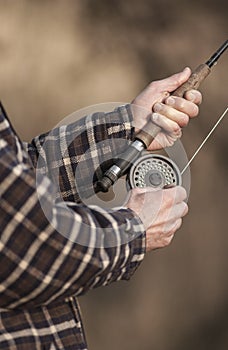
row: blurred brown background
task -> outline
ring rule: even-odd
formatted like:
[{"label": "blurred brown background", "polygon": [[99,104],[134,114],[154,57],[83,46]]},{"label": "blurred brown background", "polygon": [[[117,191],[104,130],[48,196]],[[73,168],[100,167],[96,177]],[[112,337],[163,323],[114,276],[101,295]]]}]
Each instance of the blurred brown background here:
[{"label": "blurred brown background", "polygon": [[[0,0],[0,83],[1,98],[19,135],[26,140],[53,127],[63,118],[77,109],[102,102],[117,101],[130,101],[149,81],[164,77],[180,70],[187,65],[193,68],[208,58],[228,37],[228,1],[193,0],[189,1],[138,0],[67,0],[63,1]],[[227,116],[191,166],[192,185],[189,203],[190,211],[171,246],[148,255],[130,283],[121,282],[89,293],[81,298],[81,302],[90,349],[129,350],[191,350],[223,350],[228,349],[228,283],[227,270],[228,264],[227,185],[228,171],[227,160],[228,138]],[[228,58],[226,53],[202,87],[204,99],[198,120],[194,120],[184,132],[182,141],[190,157],[227,106]]]}]

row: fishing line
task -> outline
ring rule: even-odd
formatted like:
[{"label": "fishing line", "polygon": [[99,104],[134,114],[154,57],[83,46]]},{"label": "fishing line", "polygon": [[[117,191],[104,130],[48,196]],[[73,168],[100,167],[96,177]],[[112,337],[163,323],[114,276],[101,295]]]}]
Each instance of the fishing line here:
[{"label": "fishing line", "polygon": [[191,158],[182,170],[181,173],[182,176],[183,174],[190,165],[199,152],[217,127],[221,122],[227,113],[228,109],[228,106],[225,111],[223,113],[219,118],[218,120],[209,132],[208,134],[197,149]]}]

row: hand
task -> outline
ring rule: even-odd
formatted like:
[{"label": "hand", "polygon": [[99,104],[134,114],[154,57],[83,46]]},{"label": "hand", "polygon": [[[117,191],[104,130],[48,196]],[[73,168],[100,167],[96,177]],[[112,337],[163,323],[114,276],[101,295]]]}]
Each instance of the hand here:
[{"label": "hand", "polygon": [[165,79],[153,82],[140,93],[132,102],[132,108],[134,119],[135,132],[137,133],[147,122],[151,118],[154,123],[162,128],[162,130],[148,148],[148,150],[155,150],[170,146],[182,135],[182,127],[187,126],[189,119],[197,116],[199,112],[198,106],[202,101],[202,96],[200,92],[196,90],[190,90],[186,92],[184,98],[172,96],[170,96],[170,93],[175,90],[181,85],[188,80],[191,74],[191,70],[187,67],[181,72],[173,75]]},{"label": "hand", "polygon": [[146,232],[147,251],[151,251],[151,250],[164,247],[170,244],[173,238],[175,233],[180,227],[182,223],[182,217],[186,215],[188,211],[188,206],[184,201],[187,195],[185,189],[179,186],[167,189],[154,189],[150,187],[146,188],[133,188],[130,192],[130,196],[126,205],[129,208],[135,212],[140,218],[144,225]]}]

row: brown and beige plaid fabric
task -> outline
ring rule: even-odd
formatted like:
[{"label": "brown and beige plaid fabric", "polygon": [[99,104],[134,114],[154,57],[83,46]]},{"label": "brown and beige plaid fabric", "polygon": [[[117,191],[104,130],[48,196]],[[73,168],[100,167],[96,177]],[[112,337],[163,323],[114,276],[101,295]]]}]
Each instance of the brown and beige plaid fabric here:
[{"label": "brown and beige plaid fabric", "polygon": [[[124,207],[111,210],[84,204],[79,193],[82,186],[87,195],[92,192],[93,183],[101,172],[101,162],[106,162],[121,151],[125,143],[118,140],[130,140],[132,136],[130,110],[128,106],[123,106],[110,113],[97,113],[67,125],[63,125],[44,135],[37,137],[28,145],[20,142],[1,105],[0,113],[0,267],[0,349],[40,349],[86,350],[87,347],[76,297],[85,293],[90,289],[106,285],[117,280],[128,280],[142,261],[145,253],[145,233],[140,219],[132,212]],[[131,239],[125,240],[128,235]]]}]

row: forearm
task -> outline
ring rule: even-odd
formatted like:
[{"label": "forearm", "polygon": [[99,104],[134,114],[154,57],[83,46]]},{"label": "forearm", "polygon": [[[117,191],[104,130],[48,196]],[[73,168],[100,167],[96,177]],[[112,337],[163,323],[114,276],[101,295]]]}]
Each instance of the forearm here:
[{"label": "forearm", "polygon": [[[140,220],[134,216],[131,211],[124,209],[109,212],[97,207],[87,207],[80,205],[54,202],[55,195],[53,185],[47,177],[41,176],[36,179],[34,171],[25,163],[21,164],[11,153],[10,146],[3,140],[1,144],[1,166],[0,177],[1,185],[0,220],[2,232],[0,246],[0,283],[1,287],[0,296],[0,308],[25,308],[49,303],[58,299],[63,299],[68,296],[86,293],[89,289],[121,279],[128,279],[143,259],[145,251],[145,241],[144,230]],[[89,241],[87,245],[81,245],[84,241],[87,232]],[[128,235],[133,235],[134,239],[130,240],[125,239]],[[93,226],[99,229],[99,236]]]},{"label": "forearm", "polygon": [[132,118],[130,105],[120,107],[114,111],[109,113],[95,113],[85,117],[76,122],[53,129],[51,132],[39,136],[32,140],[26,147],[35,167],[37,167],[50,178],[53,183],[59,188],[59,193],[64,200],[69,200],[75,202],[80,202],[79,186],[81,191],[89,194],[93,194],[93,184],[97,177],[101,176],[102,168],[102,164],[111,162],[112,159],[123,151],[127,146],[128,142],[132,139],[134,130],[131,124]]}]

